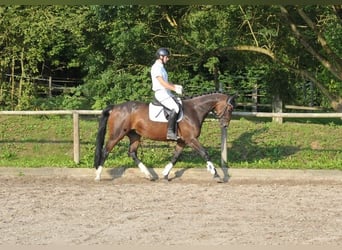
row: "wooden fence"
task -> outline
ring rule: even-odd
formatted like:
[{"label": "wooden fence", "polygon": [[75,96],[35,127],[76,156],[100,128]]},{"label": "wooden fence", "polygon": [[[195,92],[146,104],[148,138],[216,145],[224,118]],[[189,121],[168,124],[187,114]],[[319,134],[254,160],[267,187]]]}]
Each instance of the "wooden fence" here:
[{"label": "wooden fence", "polygon": [[[79,115],[100,115],[102,111],[100,110],[48,110],[46,111],[0,111],[0,115],[73,115],[73,158],[75,163],[78,164],[80,161],[80,136]],[[233,117],[256,117],[271,118],[277,122],[282,122],[282,118],[342,118],[342,113],[277,113],[255,112],[233,112]],[[226,168],[227,164],[227,130],[222,128],[221,133],[221,166]]]},{"label": "wooden fence", "polygon": [[36,86],[39,95],[45,95],[49,97],[51,97],[54,95],[58,95],[61,93],[70,92],[70,90],[79,85],[83,83],[83,80],[79,79],[61,78],[54,77],[50,76],[48,78],[17,75],[11,74],[4,74],[5,78],[6,76],[8,80],[8,82],[13,82],[17,81],[18,83],[22,78],[26,81],[30,82]]}]

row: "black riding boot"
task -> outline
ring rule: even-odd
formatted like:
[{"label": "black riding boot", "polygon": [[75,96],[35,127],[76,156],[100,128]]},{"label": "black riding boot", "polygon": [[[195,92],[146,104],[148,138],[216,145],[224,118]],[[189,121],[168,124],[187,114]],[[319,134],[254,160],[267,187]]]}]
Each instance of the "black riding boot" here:
[{"label": "black riding boot", "polygon": [[177,114],[175,110],[172,110],[169,116],[168,123],[167,139],[170,140],[177,140],[176,128],[176,124]]}]

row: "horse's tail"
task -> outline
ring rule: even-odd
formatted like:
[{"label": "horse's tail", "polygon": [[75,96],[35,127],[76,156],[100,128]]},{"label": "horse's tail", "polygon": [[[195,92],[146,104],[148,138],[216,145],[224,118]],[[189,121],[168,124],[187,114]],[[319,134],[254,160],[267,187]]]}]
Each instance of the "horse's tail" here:
[{"label": "horse's tail", "polygon": [[102,112],[99,122],[99,126],[97,135],[96,140],[96,145],[94,161],[94,167],[97,169],[101,162],[102,152],[103,147],[106,133],[107,123],[109,116],[111,109],[112,111],[113,105],[112,105],[110,106],[109,106],[105,109]]}]

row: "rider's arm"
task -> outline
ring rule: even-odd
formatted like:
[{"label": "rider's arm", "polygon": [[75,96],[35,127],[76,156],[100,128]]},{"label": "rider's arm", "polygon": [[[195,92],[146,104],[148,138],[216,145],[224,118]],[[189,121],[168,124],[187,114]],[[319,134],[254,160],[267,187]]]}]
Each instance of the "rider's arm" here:
[{"label": "rider's arm", "polygon": [[175,87],[176,89],[175,85],[169,82],[165,81],[162,77],[163,76],[158,76],[156,77],[162,86],[170,90],[175,91]]}]

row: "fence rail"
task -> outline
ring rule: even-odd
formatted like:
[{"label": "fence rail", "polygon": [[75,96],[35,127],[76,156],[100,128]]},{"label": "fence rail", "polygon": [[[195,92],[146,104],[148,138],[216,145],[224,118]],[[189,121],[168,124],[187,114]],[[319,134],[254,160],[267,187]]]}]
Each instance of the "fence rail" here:
[{"label": "fence rail", "polygon": [[[100,115],[102,111],[100,110],[46,110],[42,111],[0,111],[0,116],[3,115],[73,115],[73,158],[75,163],[78,164],[80,161],[80,136],[79,115]],[[279,122],[279,118],[342,118],[342,113],[277,113],[255,112],[239,112],[235,111],[237,112],[233,112],[233,116],[244,117],[254,117],[271,118]],[[227,165],[227,150],[226,146],[227,136],[227,130],[222,129],[221,134],[221,166],[223,167]]]},{"label": "fence rail", "polygon": [[276,118],[280,117],[281,118],[342,118],[342,113],[280,113],[260,112],[233,112],[234,117],[235,116],[250,117],[261,117]]},{"label": "fence rail", "polygon": [[[246,112],[234,111],[232,116],[247,117],[266,117],[271,118],[275,117],[292,118],[342,118],[342,113],[283,113],[261,112]],[[100,115],[103,110],[43,110],[39,111],[0,111],[0,115],[71,115],[75,114],[84,115]]]}]

